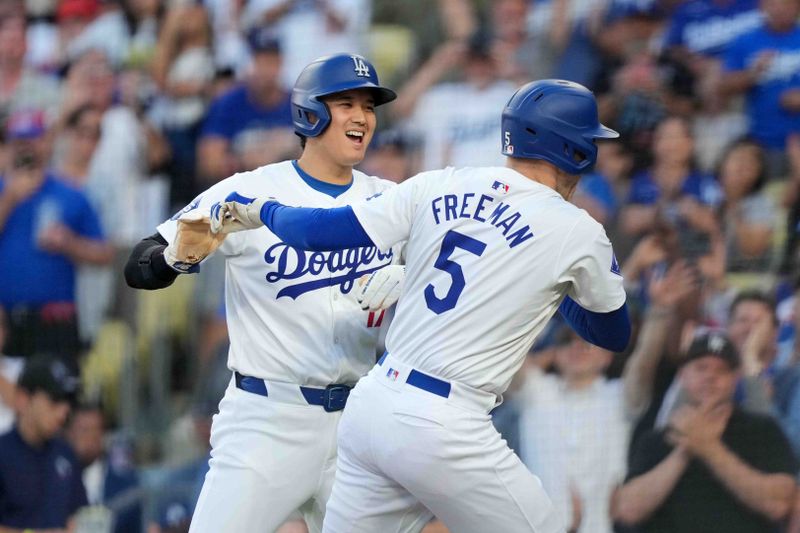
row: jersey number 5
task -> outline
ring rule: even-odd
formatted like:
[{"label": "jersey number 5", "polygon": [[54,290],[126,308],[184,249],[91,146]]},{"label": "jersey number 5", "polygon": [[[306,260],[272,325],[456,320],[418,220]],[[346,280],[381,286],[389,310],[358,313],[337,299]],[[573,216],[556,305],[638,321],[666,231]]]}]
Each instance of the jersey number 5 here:
[{"label": "jersey number 5", "polygon": [[461,265],[449,259],[456,248],[460,248],[480,257],[486,248],[485,243],[450,229],[443,239],[439,255],[434,263],[434,267],[449,274],[452,279],[451,285],[446,295],[442,298],[436,297],[434,285],[430,284],[425,288],[424,295],[428,308],[437,314],[441,314],[455,307],[460,296],[465,287],[465,280]]}]

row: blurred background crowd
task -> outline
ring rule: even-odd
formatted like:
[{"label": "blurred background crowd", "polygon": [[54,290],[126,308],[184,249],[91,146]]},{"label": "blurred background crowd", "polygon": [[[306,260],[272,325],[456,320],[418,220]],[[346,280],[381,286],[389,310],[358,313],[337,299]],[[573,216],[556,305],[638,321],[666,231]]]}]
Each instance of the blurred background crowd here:
[{"label": "blurred background crowd", "polygon": [[[398,101],[379,109],[379,131],[360,170],[398,182],[424,169],[500,164],[500,110],[518,85],[533,79],[553,77],[578,81],[596,92],[602,121],[621,132],[621,141],[601,144],[597,169],[583,178],[573,201],[606,226],[625,278],[636,333],[626,353],[615,355],[585,344],[554,319],[494,416],[497,427],[544,485],[568,524],[581,533],[629,532],[800,531],[800,500],[794,494],[800,447],[800,27],[800,0],[0,0],[0,347],[0,526],[60,531],[72,515],[80,532],[185,531],[207,466],[209,424],[229,379],[221,263],[212,260],[195,276],[183,276],[168,290],[146,293],[125,288],[121,269],[133,245],[208,186],[236,172],[299,156],[300,145],[291,128],[289,93],[299,71],[317,56],[344,51],[364,54],[376,65],[383,83],[398,90]],[[56,461],[58,479],[26,484],[24,471],[46,461]],[[727,426],[701,407],[707,397],[725,400],[737,414]],[[671,474],[673,483],[661,499],[647,500],[641,483],[654,488]],[[721,341],[692,342],[698,332],[725,332]],[[305,531],[297,520],[286,531]]]}]

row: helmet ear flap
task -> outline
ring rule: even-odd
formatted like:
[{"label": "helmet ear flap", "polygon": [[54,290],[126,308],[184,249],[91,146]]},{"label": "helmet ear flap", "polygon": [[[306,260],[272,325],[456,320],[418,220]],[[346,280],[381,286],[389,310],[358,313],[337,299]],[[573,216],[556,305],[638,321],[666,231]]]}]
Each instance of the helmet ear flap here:
[{"label": "helmet ear flap", "polygon": [[307,100],[307,106],[301,106],[292,102],[293,120],[296,134],[306,137],[314,137],[320,135],[330,123],[330,116],[326,104],[314,98]]}]

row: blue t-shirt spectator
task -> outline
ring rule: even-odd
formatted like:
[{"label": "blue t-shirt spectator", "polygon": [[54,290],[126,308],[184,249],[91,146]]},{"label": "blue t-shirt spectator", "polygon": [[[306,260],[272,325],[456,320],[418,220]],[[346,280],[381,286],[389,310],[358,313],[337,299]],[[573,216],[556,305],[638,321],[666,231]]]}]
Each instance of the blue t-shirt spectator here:
[{"label": "blue t-shirt spectator", "polygon": [[[685,179],[680,189],[680,195],[692,197],[702,204],[713,206],[718,205],[721,199],[721,192],[719,186],[713,177],[697,173],[690,173]],[[628,203],[635,204],[652,205],[659,201],[661,194],[660,189],[649,170],[638,174],[633,177],[629,193]]]},{"label": "blue t-shirt spectator", "polygon": [[[0,232],[0,278],[7,281],[0,284],[0,304],[9,307],[19,303],[40,304],[51,302],[74,302],[75,269],[73,261],[64,255],[52,254],[36,246],[37,234],[51,223],[61,223],[79,236],[92,239],[103,239],[98,217],[84,193],[61,181],[49,173],[39,190],[16,206]],[[0,176],[0,193],[4,186],[4,179]]]},{"label": "blue t-shirt spectator", "polygon": [[780,95],[787,89],[800,88],[800,26],[796,26],[792,31],[784,33],[773,32],[766,26],[762,26],[757,29],[742,36],[734,42],[726,55],[724,67],[726,71],[731,72],[749,69],[761,54],[768,51],[775,53],[770,65],[747,93],[746,98],[747,111],[750,123],[750,135],[767,147],[773,149],[783,149],[788,135],[792,132],[800,132],[800,113],[789,112],[780,105]]},{"label": "blue t-shirt spectator", "polygon": [[291,102],[289,93],[277,106],[266,108],[252,102],[245,85],[239,85],[217,98],[211,105],[208,115],[203,126],[202,136],[213,136],[222,137],[233,143],[241,133],[250,130],[262,130],[280,127],[292,128]]},{"label": "blue t-shirt spectator", "polygon": [[603,209],[611,216],[615,215],[617,208],[617,201],[612,187],[607,177],[600,173],[594,172],[582,177],[578,184],[578,193],[589,197],[598,202]]},{"label": "blue t-shirt spectator", "polygon": [[0,525],[23,529],[64,528],[69,518],[80,508],[87,505],[87,496],[82,482],[80,467],[72,450],[65,442],[58,439],[50,440],[37,450],[24,441],[16,427],[0,437]]},{"label": "blue t-shirt spectator", "polygon": [[709,0],[691,0],[677,7],[670,20],[664,43],[665,48],[683,47],[693,53],[719,58],[736,38],[758,27],[762,20],[762,15],[758,8],[758,0],[733,0],[729,2]]}]

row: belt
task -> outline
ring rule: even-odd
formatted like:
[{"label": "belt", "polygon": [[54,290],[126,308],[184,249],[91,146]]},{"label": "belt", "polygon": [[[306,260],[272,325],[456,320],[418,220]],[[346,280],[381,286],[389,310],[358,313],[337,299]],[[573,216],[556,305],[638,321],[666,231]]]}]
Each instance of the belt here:
[{"label": "belt", "polygon": [[[333,412],[343,410],[351,389],[350,385],[340,384],[331,384],[324,388],[318,388],[302,386],[297,386],[306,402],[310,405],[322,406],[326,412]],[[247,392],[267,397],[269,397],[268,382],[260,378],[242,375],[238,372],[234,372],[236,387]]]},{"label": "belt", "polygon": [[[451,385],[449,382],[434,377],[414,369],[411,369],[405,382],[407,384],[445,398],[450,397]],[[378,361],[378,365],[382,366],[389,352],[385,352]],[[394,369],[389,369],[390,373]]]}]

